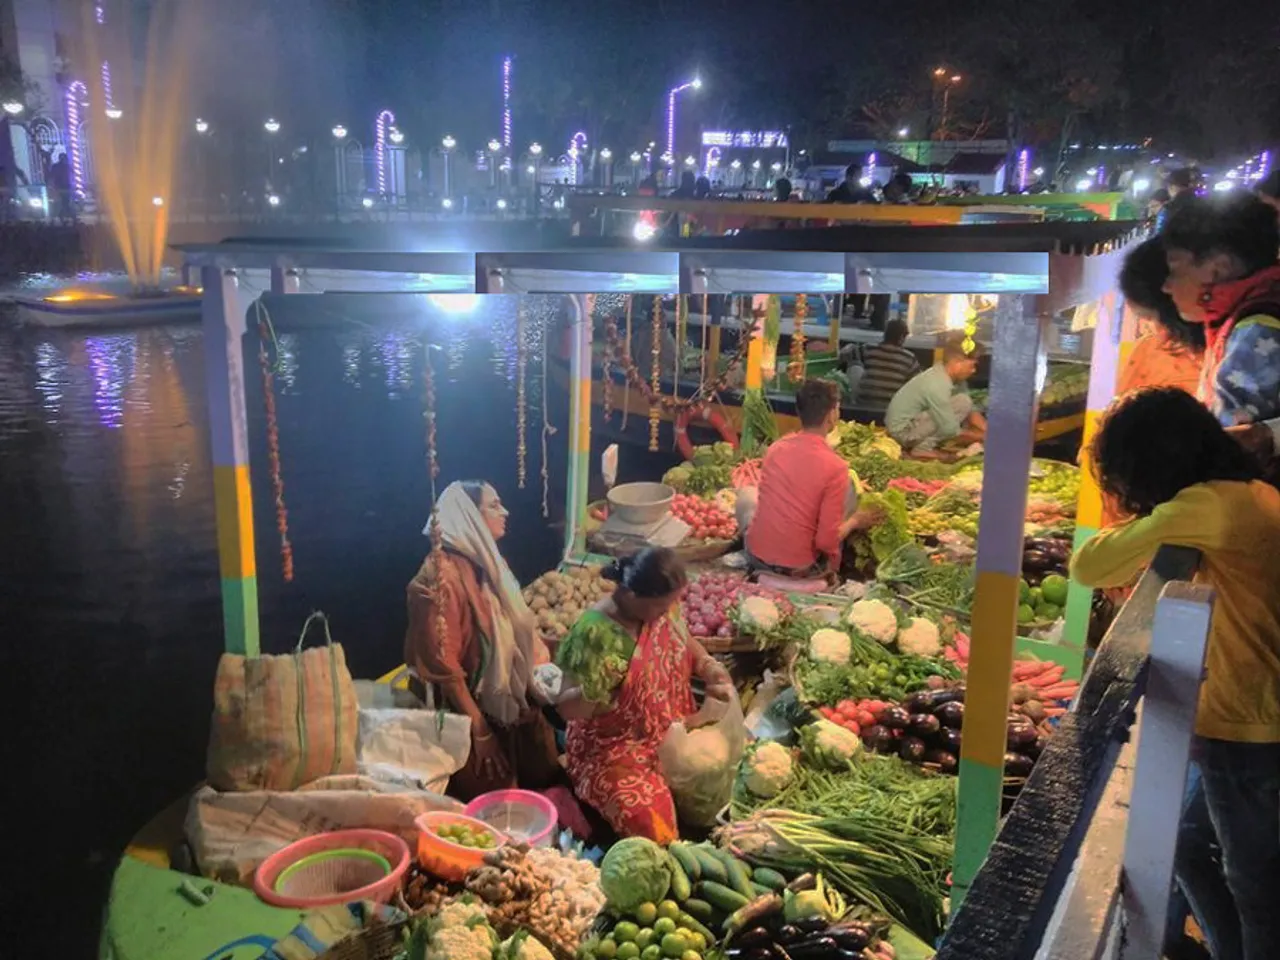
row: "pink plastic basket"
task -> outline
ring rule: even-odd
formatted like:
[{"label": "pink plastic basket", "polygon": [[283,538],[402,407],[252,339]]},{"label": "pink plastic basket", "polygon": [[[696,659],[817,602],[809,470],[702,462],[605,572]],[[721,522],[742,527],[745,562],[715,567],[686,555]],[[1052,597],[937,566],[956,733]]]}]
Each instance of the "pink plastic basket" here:
[{"label": "pink plastic basket", "polygon": [[392,897],[409,865],[410,852],[407,844],[395,834],[369,829],[351,829],[320,834],[297,841],[272,855],[259,866],[254,876],[254,890],[261,899],[275,906],[304,909],[367,900],[385,904]]},{"label": "pink plastic basket", "polygon": [[535,846],[547,846],[553,841],[559,815],[552,801],[538,793],[514,789],[489,792],[476,798],[468,804],[464,811],[466,815],[494,827],[513,840]]}]

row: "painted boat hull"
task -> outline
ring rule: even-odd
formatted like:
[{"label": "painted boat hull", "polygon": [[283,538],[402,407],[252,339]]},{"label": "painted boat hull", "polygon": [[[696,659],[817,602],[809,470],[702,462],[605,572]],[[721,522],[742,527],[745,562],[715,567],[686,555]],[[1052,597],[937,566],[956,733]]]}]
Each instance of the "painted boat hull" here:
[{"label": "painted boat hull", "polygon": [[47,299],[20,297],[13,301],[17,318],[21,324],[47,328],[103,329],[194,322],[200,320],[202,299],[199,295],[174,293],[157,296],[130,297],[124,296],[103,300],[86,299],[67,302],[54,302]]}]

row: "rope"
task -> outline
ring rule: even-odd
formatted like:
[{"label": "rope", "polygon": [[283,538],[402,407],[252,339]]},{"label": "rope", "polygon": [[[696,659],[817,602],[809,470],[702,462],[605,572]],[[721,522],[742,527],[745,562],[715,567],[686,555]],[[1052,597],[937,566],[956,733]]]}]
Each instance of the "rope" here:
[{"label": "rope", "polygon": [[701,362],[699,386],[700,393],[707,381],[707,369],[709,345],[710,322],[709,309],[709,294],[704,292],[702,296],[702,322],[701,345]]},{"label": "rope", "polygon": [[526,413],[527,321],[526,300],[522,297],[517,314],[517,354],[518,360],[517,381],[517,471],[518,489],[524,489],[526,482],[526,458],[527,454],[526,439],[527,418]]}]

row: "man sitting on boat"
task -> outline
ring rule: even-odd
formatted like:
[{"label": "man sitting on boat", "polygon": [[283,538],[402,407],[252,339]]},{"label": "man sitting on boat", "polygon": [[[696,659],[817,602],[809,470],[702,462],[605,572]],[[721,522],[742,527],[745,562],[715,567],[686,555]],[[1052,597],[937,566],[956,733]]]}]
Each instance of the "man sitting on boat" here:
[{"label": "man sitting on boat", "polygon": [[987,422],[974,408],[971,398],[961,387],[977,371],[978,347],[965,348],[965,337],[962,333],[949,335],[943,347],[941,360],[903,385],[892,398],[886,411],[885,424],[889,435],[902,446],[904,453],[931,454],[940,442],[954,440],[963,445],[983,441]]},{"label": "man sitting on boat", "polygon": [[857,497],[850,480],[848,464],[833,451],[825,439],[839,420],[839,388],[829,380],[806,380],[798,389],[795,402],[802,429],[773,443],[763,460],[756,508],[746,530],[745,545],[751,569],[797,579],[833,576],[839,570],[843,542],[852,531],[873,525],[879,518],[874,513],[857,511]]},{"label": "man sitting on boat", "polygon": [[886,324],[882,342],[868,346],[861,351],[860,368],[856,396],[858,406],[884,410],[896,394],[907,382],[920,372],[920,366],[915,354],[904,346],[908,333],[907,323],[900,319],[893,319]]}]

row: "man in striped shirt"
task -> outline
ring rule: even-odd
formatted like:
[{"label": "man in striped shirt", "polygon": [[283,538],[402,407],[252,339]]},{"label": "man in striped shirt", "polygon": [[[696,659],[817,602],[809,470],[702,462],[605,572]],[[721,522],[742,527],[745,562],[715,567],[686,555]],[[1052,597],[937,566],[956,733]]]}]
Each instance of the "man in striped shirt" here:
[{"label": "man in striped shirt", "polygon": [[857,405],[883,410],[900,388],[920,371],[920,366],[914,354],[902,345],[908,334],[907,322],[895,318],[886,324],[883,341],[865,348],[862,353],[862,366],[864,370],[857,389]]}]

